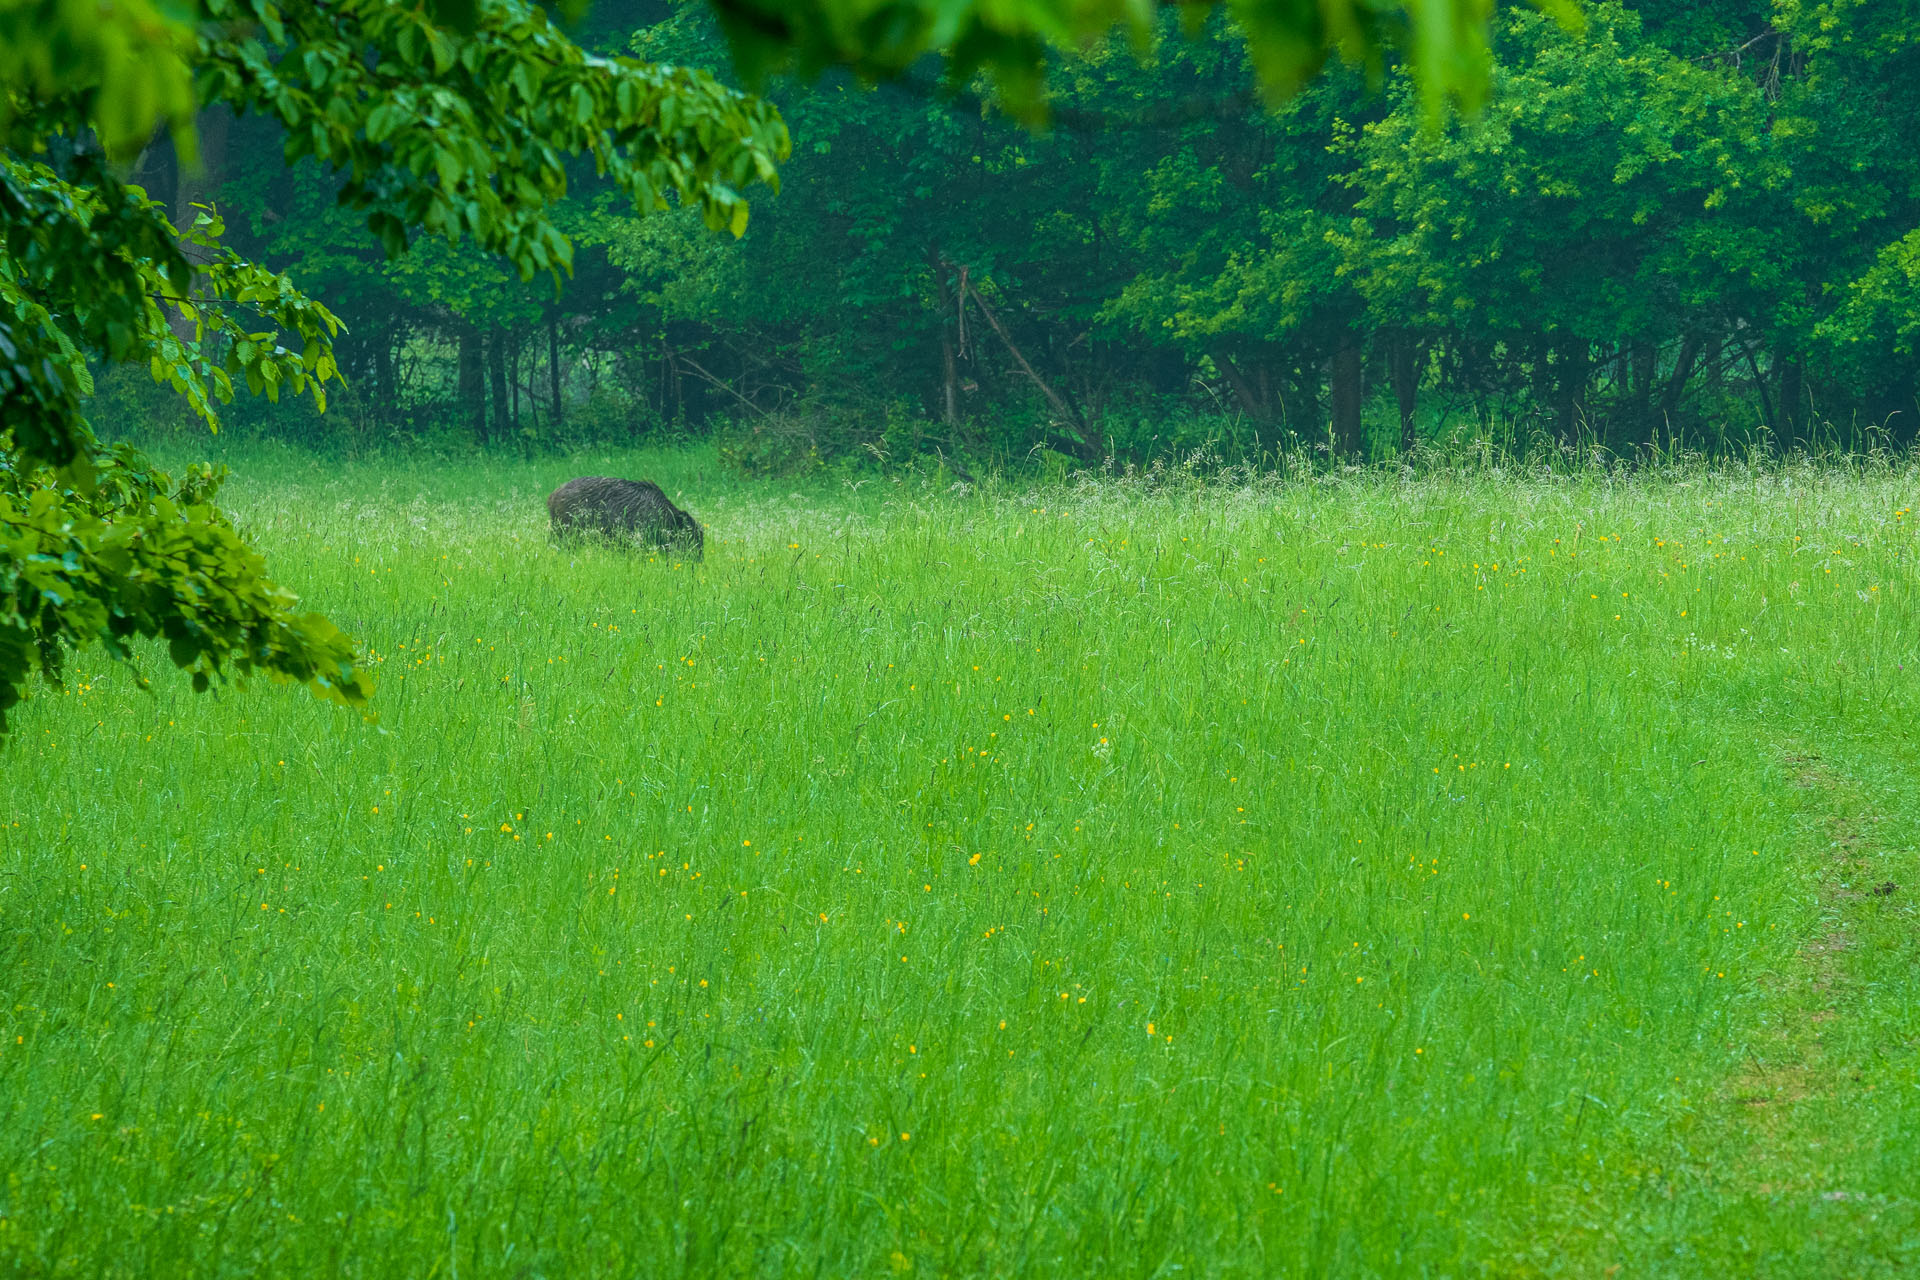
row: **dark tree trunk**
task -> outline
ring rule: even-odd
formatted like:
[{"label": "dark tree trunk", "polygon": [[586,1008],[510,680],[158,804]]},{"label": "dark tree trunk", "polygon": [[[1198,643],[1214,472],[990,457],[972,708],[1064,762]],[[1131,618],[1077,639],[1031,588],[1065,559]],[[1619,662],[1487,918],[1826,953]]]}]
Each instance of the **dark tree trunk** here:
[{"label": "dark tree trunk", "polygon": [[1637,341],[1631,345],[1628,358],[1630,374],[1629,399],[1631,417],[1634,427],[1651,431],[1655,425],[1652,413],[1652,391],[1657,350],[1651,342]]},{"label": "dark tree trunk", "polygon": [[175,209],[179,190],[179,169],[177,157],[170,138],[164,131],[159,131],[153,140],[142,151],[129,176],[130,181],[142,187],[150,197],[169,210]]},{"label": "dark tree trunk", "polygon": [[[232,116],[226,107],[209,105],[198,112],[196,118],[199,152],[198,165],[191,167],[176,161],[172,213],[175,228],[183,234],[190,228],[201,211],[194,205],[210,203],[227,178],[227,145]],[[169,327],[182,342],[191,342],[196,327],[176,307],[167,309]],[[196,267],[209,259],[208,250],[194,245],[183,245],[185,259]]]},{"label": "dark tree trunk", "polygon": [[1683,337],[1674,368],[1661,393],[1660,412],[1663,425],[1670,425],[1672,416],[1678,411],[1687,384],[1691,377],[1703,346],[1703,340],[1698,334],[1688,333]]},{"label": "dark tree trunk", "polygon": [[[1781,431],[1781,425],[1775,411],[1767,386],[1767,382],[1758,365],[1754,348],[1742,338],[1737,337],[1753,377],[1754,386],[1759,399],[1763,422],[1767,429],[1778,437]],[[1782,439],[1780,443],[1785,444],[1791,441]]]},{"label": "dark tree trunk", "polygon": [[1778,360],[1780,372],[1780,410],[1784,427],[1790,441],[1799,440],[1807,435],[1811,417],[1807,400],[1803,365],[1798,360]]},{"label": "dark tree trunk", "polygon": [[1304,425],[1317,423],[1322,401],[1322,385],[1323,363],[1315,360],[1301,359],[1292,364],[1289,372],[1296,403],[1301,406],[1301,420]]},{"label": "dark tree trunk", "polygon": [[660,400],[658,417],[661,422],[670,421],[672,375],[671,354],[670,348],[664,336],[661,344],[659,394]]},{"label": "dark tree trunk", "polygon": [[493,435],[496,442],[503,442],[510,438],[511,427],[507,383],[506,350],[506,332],[496,326],[490,331],[488,339],[488,368],[492,405],[492,417]]},{"label": "dark tree trunk", "polygon": [[1340,456],[1356,456],[1362,449],[1363,354],[1359,336],[1350,329],[1342,329],[1332,358],[1331,383],[1333,450]]},{"label": "dark tree trunk", "polygon": [[1403,452],[1410,452],[1416,445],[1415,415],[1419,375],[1419,347],[1410,335],[1400,334],[1393,340],[1388,353],[1390,379],[1400,419],[1400,447]]},{"label": "dark tree trunk", "polygon": [[956,313],[954,294],[948,280],[949,265],[936,249],[929,256],[937,285],[940,311],[939,326],[942,361],[942,392],[941,409],[943,422],[950,427],[956,424],[958,419],[958,390],[957,351],[951,319]]},{"label": "dark tree trunk", "polygon": [[1555,348],[1556,362],[1554,381],[1554,427],[1557,438],[1564,444],[1578,441],[1580,430],[1587,423],[1586,394],[1592,368],[1590,347],[1585,341],[1568,341]]},{"label": "dark tree trunk", "polygon": [[483,346],[480,333],[471,326],[463,326],[459,333],[458,372],[458,397],[460,410],[470,423],[476,442],[483,446],[488,443]]},{"label": "dark tree trunk", "polygon": [[562,395],[562,378],[560,362],[558,330],[558,316],[549,318],[548,335],[549,378],[550,383],[552,423],[556,428],[564,424],[564,411]]},{"label": "dark tree trunk", "polygon": [[384,425],[390,425],[396,420],[397,396],[394,353],[396,334],[390,329],[376,335],[374,341],[375,420]]},{"label": "dark tree trunk", "polygon": [[943,364],[942,405],[942,421],[949,426],[956,425],[958,417],[957,403],[958,387],[957,362],[955,346],[951,333],[943,326],[941,336]]},{"label": "dark tree trunk", "polygon": [[517,333],[508,332],[508,377],[511,412],[510,417],[513,429],[517,435],[522,426],[521,399],[522,395],[521,366],[522,344]]},{"label": "dark tree trunk", "polygon": [[[196,121],[199,149],[199,164],[197,168],[181,166],[178,172],[173,202],[174,224],[181,232],[189,228],[200,211],[192,206],[211,202],[227,179],[228,140],[233,116],[224,106],[207,106],[198,111]],[[204,254],[204,250],[188,249],[190,261]]]},{"label": "dark tree trunk", "polygon": [[1257,421],[1265,421],[1271,416],[1267,400],[1249,380],[1222,343],[1216,343],[1209,351],[1210,356],[1226,381],[1242,411]]}]

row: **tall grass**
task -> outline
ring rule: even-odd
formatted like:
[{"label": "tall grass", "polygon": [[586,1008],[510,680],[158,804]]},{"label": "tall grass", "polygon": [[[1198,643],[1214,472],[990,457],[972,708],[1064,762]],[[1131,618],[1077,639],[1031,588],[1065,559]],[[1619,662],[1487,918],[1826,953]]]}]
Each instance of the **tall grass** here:
[{"label": "tall grass", "polygon": [[[1913,714],[1913,470],[1667,468],[1638,475],[1356,474],[1275,482],[1168,475],[974,490],[904,478],[836,489],[727,481],[696,452],[427,469],[251,457],[234,501],[277,573],[364,641],[378,666],[377,724],[269,686],[198,699],[164,678],[149,696],[96,655],[21,712],[0,767],[0,1260],[26,1274],[654,1275],[659,1274],[1460,1274],[1519,1258],[1566,1189],[1608,1177],[1718,1088],[1813,916],[1776,745],[1820,723]],[[708,525],[705,563],[549,545],[540,497],[580,472],[652,475]]]}]

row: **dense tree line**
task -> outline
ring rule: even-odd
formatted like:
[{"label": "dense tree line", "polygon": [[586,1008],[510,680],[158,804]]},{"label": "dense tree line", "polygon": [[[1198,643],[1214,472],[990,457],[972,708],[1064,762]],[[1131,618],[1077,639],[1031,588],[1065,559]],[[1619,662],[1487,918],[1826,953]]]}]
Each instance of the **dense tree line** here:
[{"label": "dense tree line", "polygon": [[[206,174],[174,186],[177,210],[216,196],[254,254],[290,271],[347,322],[336,348],[351,389],[340,421],[295,423],[276,410],[262,429],[307,432],[452,430],[487,445],[639,436],[666,427],[716,429],[743,463],[793,467],[838,453],[1009,457],[1041,447],[1085,461],[1226,434],[1243,446],[1316,445],[1376,457],[1466,421],[1620,449],[1649,442],[1912,440],[1920,423],[1920,149],[1920,16],[1906,7],[1779,0],[1603,0],[1573,29],[1523,8],[1496,16],[1492,92],[1485,112],[1435,123],[1430,103],[1399,70],[1336,69],[1273,112],[1263,102],[1245,42],[1224,13],[1187,40],[1170,14],[1145,57],[1120,38],[1052,66],[1050,126],[1037,134],[930,69],[872,89],[846,76],[769,87],[794,137],[794,156],[738,244],[715,239],[691,215],[642,219],[605,197],[558,211],[579,250],[565,286],[520,282],[477,250],[424,241],[398,262],[356,237],[329,179],[281,164],[272,121],[205,119]],[[584,40],[726,74],[725,41],[706,6],[601,6]],[[164,147],[147,157],[156,189],[170,181]]]}]

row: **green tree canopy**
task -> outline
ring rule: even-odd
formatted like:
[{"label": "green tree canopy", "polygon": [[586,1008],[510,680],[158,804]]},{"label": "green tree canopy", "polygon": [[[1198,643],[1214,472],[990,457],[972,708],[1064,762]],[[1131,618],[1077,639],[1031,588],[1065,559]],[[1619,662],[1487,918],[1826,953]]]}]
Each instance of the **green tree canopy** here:
[{"label": "green tree canopy", "polygon": [[[1595,0],[1577,31],[1516,5],[1495,14],[1490,105],[1435,127],[1417,78],[1394,62],[1376,84],[1359,69],[1334,68],[1278,107],[1263,106],[1252,49],[1223,9],[1192,31],[1169,10],[1143,48],[1112,40],[1053,63],[1045,87],[1053,128],[1023,131],[970,95],[943,95],[923,68],[869,93],[848,76],[767,84],[797,140],[778,199],[763,202],[742,242],[701,239],[691,218],[641,225],[609,206],[589,230],[634,310],[609,363],[625,369],[634,429],[676,421],[717,431],[727,455],[748,466],[816,465],[815,459],[938,450],[946,457],[1017,458],[1035,449],[1132,461],[1216,442],[1247,457],[1303,444],[1353,455],[1401,449],[1473,421],[1546,448],[1795,447],[1835,437],[1906,444],[1920,415],[1913,244],[1920,218],[1915,30],[1897,6],[1804,7],[1784,0]],[[702,6],[655,6],[629,46],[643,56],[725,72],[727,37]],[[585,368],[603,298],[570,290],[577,373]],[[412,383],[420,424],[431,423],[447,387],[428,356]]]}]

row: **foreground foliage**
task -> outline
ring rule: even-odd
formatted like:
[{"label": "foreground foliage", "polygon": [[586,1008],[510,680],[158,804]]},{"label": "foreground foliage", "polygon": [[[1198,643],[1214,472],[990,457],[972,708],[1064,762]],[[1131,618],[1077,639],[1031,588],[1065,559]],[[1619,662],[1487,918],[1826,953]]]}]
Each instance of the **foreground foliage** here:
[{"label": "foreground foliage", "polygon": [[189,206],[182,225],[111,165],[142,148],[157,121],[169,123],[184,167],[194,163],[193,108],[206,102],[269,115],[285,132],[286,159],[314,156],[345,181],[339,192],[392,254],[404,249],[411,226],[472,241],[527,275],[565,270],[571,249],[548,215],[566,188],[565,158],[583,155],[634,203],[649,210],[676,196],[737,235],[747,216],[740,185],[771,179],[786,138],[772,110],[697,73],[589,58],[534,9],[514,2],[462,6],[452,33],[429,12],[371,0],[325,5],[213,0],[200,10],[9,4],[0,13],[8,43],[0,71],[0,463],[7,481],[0,503],[0,719],[33,673],[57,680],[68,647],[101,638],[116,655],[128,634],[167,634],[172,661],[193,671],[195,687],[257,669],[301,681],[346,704],[363,704],[371,687],[344,635],[316,614],[301,614],[211,505],[213,486],[200,481],[183,504],[139,460],[121,456],[107,498],[95,493],[103,452],[81,410],[92,383],[86,360],[146,364],[209,422],[240,379],[255,393],[309,392],[323,408],[338,321],[283,276],[244,260],[222,244],[219,217]]},{"label": "foreground foliage", "polygon": [[[238,507],[257,542],[368,640],[385,733],[295,699],[134,694],[100,662],[20,710],[0,803],[0,1091],[0,1263],[31,1273],[407,1272],[969,1274],[1605,1274],[1887,1275],[1914,1264],[1916,1113],[1911,744],[1916,473],[1677,472],[1638,479],[1465,475],[1196,486],[1177,475],[966,496],[904,480],[845,491],[719,486],[710,454],[423,471],[246,458]],[[708,526],[703,566],[549,546],[537,497],[580,471],[653,475]]]},{"label": "foreground foliage", "polygon": [[[371,676],[356,669],[352,646],[321,614],[296,612],[297,598],[267,578],[263,558],[246,544],[214,501],[225,471],[191,466],[178,483],[124,446],[94,460],[92,482],[82,493],[49,484],[19,486],[12,472],[0,472],[0,509],[16,622],[0,629],[0,671],[23,673],[37,669],[58,686],[71,652],[97,639],[111,658],[132,660],[135,639],[164,637],[166,658],[190,675],[193,690],[204,693],[214,680],[263,673],[308,684],[323,696],[350,704],[362,703],[371,688]],[[0,681],[0,728],[23,695],[20,681]]]}]

